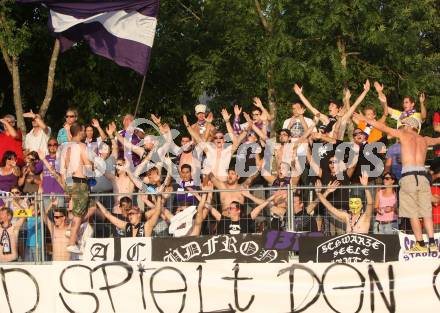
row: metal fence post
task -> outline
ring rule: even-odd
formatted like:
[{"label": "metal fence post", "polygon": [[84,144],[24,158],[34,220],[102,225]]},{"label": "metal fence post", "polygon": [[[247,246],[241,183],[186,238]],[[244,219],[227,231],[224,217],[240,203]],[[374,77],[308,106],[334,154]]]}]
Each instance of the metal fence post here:
[{"label": "metal fence post", "polygon": [[44,221],[45,215],[44,198],[42,193],[39,198],[40,203],[40,220],[41,240],[41,263],[45,262],[45,226]]},{"label": "metal fence post", "polygon": [[287,230],[290,231],[294,231],[294,217],[292,195],[292,189],[290,184],[288,184],[287,187],[287,213],[288,211],[287,218]]},{"label": "metal fence post", "polygon": [[34,206],[34,215],[35,239],[35,253],[34,257],[35,263],[39,262],[39,250],[38,237],[39,239],[38,232],[38,204],[37,193],[34,193],[34,202],[33,200]]}]

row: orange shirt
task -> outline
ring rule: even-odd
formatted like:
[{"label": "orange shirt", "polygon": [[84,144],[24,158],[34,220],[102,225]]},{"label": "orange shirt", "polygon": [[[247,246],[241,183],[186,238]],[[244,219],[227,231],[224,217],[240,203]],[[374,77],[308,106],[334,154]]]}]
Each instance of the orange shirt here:
[{"label": "orange shirt", "polygon": [[376,142],[380,140],[383,136],[383,133],[375,128],[371,126],[368,127],[366,123],[367,122],[362,121],[356,126],[360,129],[366,133],[367,133],[368,137],[368,143]]}]

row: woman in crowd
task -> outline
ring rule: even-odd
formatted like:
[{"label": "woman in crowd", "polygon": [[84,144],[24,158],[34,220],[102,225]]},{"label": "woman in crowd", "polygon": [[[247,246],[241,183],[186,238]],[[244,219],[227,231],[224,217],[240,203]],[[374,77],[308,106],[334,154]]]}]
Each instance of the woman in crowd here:
[{"label": "woman in crowd", "polygon": [[[12,210],[13,216],[12,220],[12,224],[15,224],[19,219],[19,217],[27,216],[30,205],[28,197],[23,197],[21,192],[19,186],[16,185],[11,188],[10,192],[10,196],[6,204],[7,207]],[[24,242],[27,238],[27,232],[24,227],[19,230],[17,247],[18,249],[18,254],[19,258],[23,260],[25,253],[25,249]]]},{"label": "woman in crowd", "polygon": [[386,187],[378,191],[376,195],[375,204],[375,210],[376,214],[374,228],[374,233],[379,234],[393,234],[397,226],[397,193],[393,185],[395,185],[397,181],[395,176],[391,172],[386,172],[383,176],[383,182]]},{"label": "woman in crowd", "polygon": [[[95,152],[93,153],[98,154],[98,148],[101,143],[107,139],[107,137],[104,131],[101,127],[99,121],[96,119],[92,119],[91,124],[86,126],[85,129],[85,137],[84,142],[89,150]],[[95,128],[98,132],[100,136],[96,136],[95,132]]]},{"label": "woman in crowd", "polygon": [[41,184],[41,179],[36,170],[35,166],[38,162],[40,160],[37,152],[31,151],[26,155],[25,160],[25,165],[22,169],[22,173],[18,180],[18,184],[22,189],[24,194],[32,194],[38,192]]},{"label": "woman in crowd", "polygon": [[[0,166],[0,195],[3,195],[10,191],[13,186],[17,185],[18,179],[20,175],[20,170],[17,164],[17,157],[14,151],[6,151],[3,156]],[[0,198],[0,205],[3,205],[4,201]]]}]

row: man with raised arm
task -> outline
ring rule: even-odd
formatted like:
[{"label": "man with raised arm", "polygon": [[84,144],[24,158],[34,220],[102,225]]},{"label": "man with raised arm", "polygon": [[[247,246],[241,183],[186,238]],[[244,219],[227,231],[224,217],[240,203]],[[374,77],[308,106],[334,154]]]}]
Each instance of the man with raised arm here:
[{"label": "man with raised arm", "polygon": [[307,109],[315,116],[319,115],[319,118],[322,123],[327,126],[327,132],[330,132],[337,120],[338,115],[343,106],[337,103],[333,100],[329,100],[328,105],[328,109],[329,115],[324,114],[316,109],[311,103],[304,95],[302,89],[299,85],[295,84],[293,90],[298,96],[304,104]]},{"label": "man with raised arm", "polygon": [[[398,129],[394,129],[374,120],[368,120],[361,114],[354,113],[354,117],[355,121],[364,121],[376,128],[394,137],[399,138],[401,146],[402,175],[399,182],[400,186],[399,197],[399,216],[409,218],[417,243],[408,251],[409,253],[432,252],[437,251],[437,246],[435,245],[433,227],[431,198],[430,179],[424,165],[428,146],[433,146],[440,143],[440,138],[425,137],[418,134],[421,126],[420,121],[416,118],[411,116],[406,118],[401,121],[402,125]],[[429,241],[428,248],[422,238],[422,228],[418,219],[423,217],[424,226],[428,235]]]},{"label": "man with raised arm", "polygon": [[48,154],[48,150],[47,143],[49,139],[51,133],[51,129],[44,122],[44,121],[39,114],[36,114],[31,111],[23,114],[23,117],[32,119],[32,128],[30,132],[26,135],[24,145],[25,151],[28,153],[32,151],[37,151],[42,150],[44,153],[44,155]]},{"label": "man with raised arm", "polygon": [[[254,132],[256,128],[261,131],[262,137],[259,135],[262,140],[266,140],[266,138],[270,137],[270,122],[272,118],[270,114],[264,107],[261,101],[258,97],[253,97],[253,105],[251,113],[252,120],[254,124],[253,128]],[[233,127],[234,131],[237,136],[241,134],[241,132],[247,128],[247,122],[243,124],[240,124],[240,117],[242,110],[242,108],[235,104],[234,109],[234,118]]]},{"label": "man with raised arm", "polygon": [[[322,184],[320,180],[315,183],[317,195],[320,201],[326,208],[332,216],[345,224],[346,228],[346,233],[358,233],[367,234],[369,230],[373,211],[373,199],[370,191],[366,187],[365,192],[367,204],[365,211],[362,211],[363,205],[361,195],[351,195],[349,199],[349,212],[342,209],[338,209],[331,204],[327,199],[328,195],[335,191],[340,184],[337,180],[329,184],[329,188],[323,193],[321,193]],[[368,185],[368,175],[364,172],[360,179],[361,184],[365,187]]]},{"label": "man with raised arm", "polygon": [[275,196],[272,196],[267,199],[258,205],[243,219],[241,213],[242,206],[239,202],[235,201],[231,202],[228,208],[229,214],[226,216],[217,211],[215,208],[211,207],[210,211],[213,216],[218,223],[217,226],[217,235],[226,234],[235,235],[245,233],[254,233],[256,229],[255,224],[255,220],[264,208],[273,200]]},{"label": "man with raised arm", "polygon": [[211,207],[210,203],[212,198],[213,185],[209,181],[208,184],[201,186],[202,191],[197,191],[193,193],[194,197],[198,199],[198,204],[196,208],[196,205],[185,208],[178,208],[175,214],[171,213],[168,209],[164,208],[163,210],[163,214],[168,222],[170,223],[168,232],[176,237],[189,236],[199,236],[202,230],[202,225],[209,212],[208,206]]},{"label": "man with raised arm", "polygon": [[344,90],[344,100],[345,106],[349,108],[345,112],[338,120],[334,127],[334,132],[333,137],[340,140],[343,140],[347,125],[353,114],[357,108],[362,102],[366,96],[370,89],[370,83],[367,78],[363,86],[363,90],[354,103],[350,107],[350,100],[351,94],[349,90],[347,89]]},{"label": "man with raised arm", "polygon": [[[303,116],[304,112],[303,104],[299,101],[292,102],[292,116],[283,122],[282,129],[289,129],[292,137],[300,137],[304,134],[306,130],[303,125],[304,121],[308,127],[314,127],[314,123],[312,119]],[[316,131],[316,129],[313,130]]]},{"label": "man with raised arm", "polygon": [[203,141],[209,141],[213,139],[214,133],[216,129],[214,125],[212,124],[213,116],[212,112],[207,115],[207,106],[203,104],[199,104],[195,106],[195,114],[198,120],[193,124],[191,125],[191,129],[201,137]]},{"label": "man with raised arm", "polygon": [[[43,221],[46,225],[49,230],[51,238],[52,248],[52,261],[68,261],[72,258],[70,254],[66,249],[68,245],[69,241],[69,236],[65,235],[69,233],[69,226],[67,222],[68,215],[66,210],[59,208],[58,198],[54,197],[51,197],[49,205],[46,207]],[[53,222],[49,217],[50,211],[53,210]]]},{"label": "man with raised arm", "polygon": [[12,222],[13,214],[12,210],[4,206],[0,208],[0,263],[7,262],[11,262],[18,261],[18,237],[20,229],[26,220],[24,217],[20,218],[13,225]]},{"label": "man with raised arm", "polygon": [[[129,220],[127,221],[122,220],[110,213],[100,202],[96,202],[97,207],[104,216],[115,226],[120,229],[125,229],[125,237],[151,237],[154,228],[158,221],[163,205],[161,196],[156,197],[155,207],[146,222],[142,222],[142,213],[138,207],[131,207],[127,215]],[[147,216],[148,211],[145,215]]]},{"label": "man with raised arm", "polygon": [[242,193],[242,189],[249,188],[253,180],[258,173],[253,173],[255,174],[249,177],[240,185],[239,182],[240,177],[237,173],[234,167],[228,168],[227,177],[225,181],[224,181],[215,176],[212,172],[208,174],[210,180],[217,189],[224,190],[231,190],[229,191],[220,191],[220,200],[222,209],[222,213],[226,214],[226,212],[229,207],[230,203],[234,201],[244,205],[245,201],[245,198]]},{"label": "man with raised arm", "polygon": [[386,112],[390,115],[391,118],[397,120],[397,129],[401,126],[403,121],[407,118],[412,117],[418,120],[421,125],[426,119],[427,113],[425,103],[426,98],[424,93],[421,93],[419,97],[420,107],[420,112],[417,112],[415,108],[415,101],[413,97],[409,96],[404,96],[402,104],[403,111],[402,111],[388,107],[386,95],[383,92],[383,86],[376,82],[375,83],[375,87],[377,91],[382,105],[387,108]]},{"label": "man with raised arm", "polygon": [[85,135],[83,126],[77,123],[73,123],[70,127],[70,133],[72,137],[72,141],[68,143],[65,148],[66,152],[62,164],[62,173],[63,179],[66,183],[66,191],[71,197],[73,204],[73,215],[69,245],[67,248],[68,251],[74,253],[80,253],[80,249],[76,244],[78,232],[81,225],[81,220],[87,214],[89,199],[89,187],[86,172],[87,168],[91,171],[92,164],[88,157],[87,146],[82,142]]},{"label": "man with raised arm", "polygon": [[203,140],[200,135],[193,130],[188,121],[186,115],[183,116],[184,124],[192,137],[197,144],[202,144],[203,150],[206,154],[206,158],[202,172],[202,174],[207,175],[211,172],[218,178],[223,181],[226,181],[229,166],[232,156],[238,148],[240,144],[246,136],[248,132],[252,129],[253,125],[252,121],[248,121],[248,125],[246,131],[242,132],[238,137],[234,136],[232,125],[229,120],[231,115],[223,108],[222,115],[225,122],[229,135],[232,139],[232,144],[225,147],[225,134],[222,132],[217,130],[214,134],[214,138],[213,142],[207,142]]}]

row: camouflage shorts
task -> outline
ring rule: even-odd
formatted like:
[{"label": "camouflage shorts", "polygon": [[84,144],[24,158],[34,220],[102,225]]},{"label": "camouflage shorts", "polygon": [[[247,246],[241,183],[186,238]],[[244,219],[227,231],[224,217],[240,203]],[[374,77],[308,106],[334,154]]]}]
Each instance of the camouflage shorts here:
[{"label": "camouflage shorts", "polygon": [[83,217],[86,213],[88,208],[89,200],[89,185],[88,187],[87,183],[84,183],[80,182],[82,183],[73,183],[73,185],[69,186],[67,186],[67,193],[70,195],[73,202],[73,207],[72,211],[73,215],[79,217]]}]

